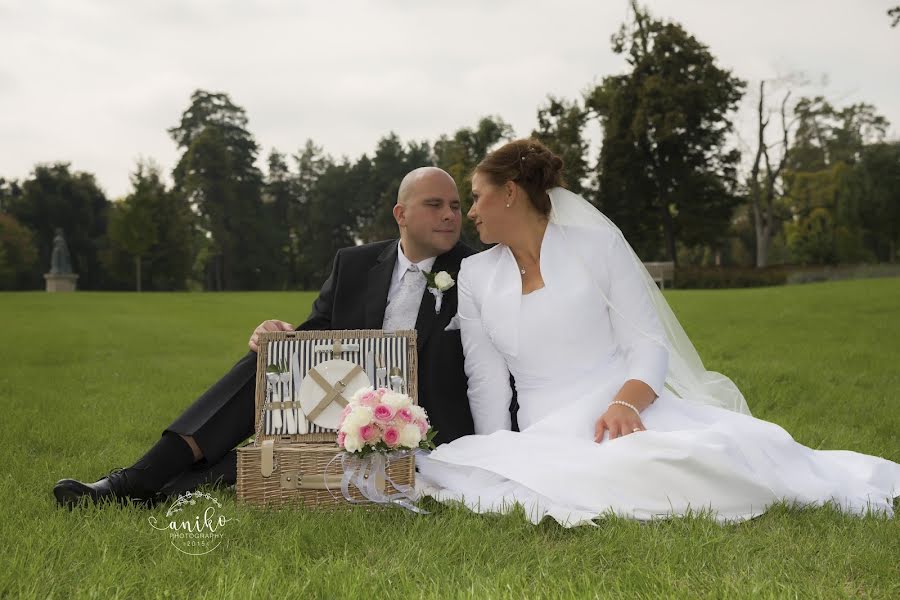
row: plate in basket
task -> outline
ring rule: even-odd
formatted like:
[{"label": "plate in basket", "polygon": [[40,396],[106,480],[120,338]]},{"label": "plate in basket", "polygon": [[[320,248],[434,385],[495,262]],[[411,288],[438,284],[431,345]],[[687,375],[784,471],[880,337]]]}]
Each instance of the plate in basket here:
[{"label": "plate in basket", "polygon": [[358,366],[353,363],[339,358],[319,363],[312,368],[327,382],[329,389],[323,389],[322,385],[309,372],[302,380],[299,390],[299,400],[302,409],[312,423],[327,429],[337,429],[340,424],[341,413],[344,405],[337,401],[332,401],[317,415],[311,416],[332,389],[336,389],[345,400],[349,401],[353,394],[360,389],[370,386],[370,381],[365,372],[361,370],[348,379],[348,375]]}]

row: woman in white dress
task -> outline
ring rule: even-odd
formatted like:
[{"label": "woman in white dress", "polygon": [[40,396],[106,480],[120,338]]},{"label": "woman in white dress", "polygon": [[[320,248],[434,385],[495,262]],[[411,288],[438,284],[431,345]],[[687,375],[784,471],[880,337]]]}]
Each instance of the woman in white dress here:
[{"label": "woman in white dress", "polygon": [[[463,261],[458,277],[458,313],[476,435],[460,438],[419,459],[418,490],[441,501],[460,501],[477,512],[508,512],[518,503],[535,524],[548,515],[567,527],[587,523],[609,512],[640,520],[703,512],[722,522],[752,519],[777,500],[817,506],[829,501],[851,513],[892,512],[892,499],[900,493],[900,464],[850,451],[816,451],[796,443],[782,427],[752,417],[740,392],[727,377],[705,370],[690,341],[619,230],[582,198],[560,187],[562,161],[535,140],[518,140],[491,152],[476,168],[472,181],[474,203],[470,212],[483,242],[498,245]],[[509,372],[515,377],[520,433],[511,432]]]}]

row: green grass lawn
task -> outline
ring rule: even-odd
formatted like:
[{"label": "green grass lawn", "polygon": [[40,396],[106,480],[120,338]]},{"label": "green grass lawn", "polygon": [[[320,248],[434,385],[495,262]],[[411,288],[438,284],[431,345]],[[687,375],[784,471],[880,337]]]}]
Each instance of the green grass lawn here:
[{"label": "green grass lawn", "polygon": [[[857,519],[826,508],[801,510],[780,506],[752,522],[724,527],[699,517],[644,524],[609,518],[596,527],[567,530],[547,521],[534,528],[518,514],[490,518],[431,503],[432,515],[417,516],[401,511],[321,513],[306,510],[266,511],[235,505],[233,491],[215,491],[229,517],[223,545],[205,556],[188,556],[173,548],[165,534],[149,527],[147,515],[164,515],[166,507],[57,510],[50,488],[62,476],[94,480],[113,467],[132,464],[177,414],[245,352],[248,335],[261,320],[272,317],[297,322],[309,311],[312,293],[163,294],[78,294],[0,293],[0,447],[2,451],[0,527],[0,597],[306,597],[658,597],[900,597],[900,521],[873,516]],[[814,448],[854,450],[900,460],[900,278],[749,290],[666,292],[709,368],[728,373],[742,388],[755,415],[784,426],[800,442]]]}]

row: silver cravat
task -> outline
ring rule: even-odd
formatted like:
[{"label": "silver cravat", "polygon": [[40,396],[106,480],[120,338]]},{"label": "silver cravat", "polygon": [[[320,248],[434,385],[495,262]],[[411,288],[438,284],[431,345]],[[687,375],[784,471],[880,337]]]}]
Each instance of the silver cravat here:
[{"label": "silver cravat", "polygon": [[383,324],[383,329],[387,331],[414,329],[421,301],[426,285],[426,280],[417,265],[410,265],[401,280],[399,288],[386,306]]}]

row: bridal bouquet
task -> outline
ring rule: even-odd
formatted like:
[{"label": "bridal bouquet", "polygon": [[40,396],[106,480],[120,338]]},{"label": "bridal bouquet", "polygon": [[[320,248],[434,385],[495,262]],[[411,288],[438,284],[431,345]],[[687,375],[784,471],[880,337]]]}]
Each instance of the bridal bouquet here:
[{"label": "bridal bouquet", "polygon": [[337,443],[347,453],[362,456],[373,453],[388,453],[397,451],[421,449],[426,450],[434,449],[433,439],[437,432],[431,427],[425,410],[414,404],[409,396],[386,388],[375,389],[369,387],[356,391],[343,411],[338,431]]}]

